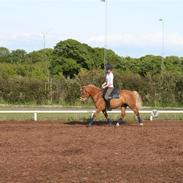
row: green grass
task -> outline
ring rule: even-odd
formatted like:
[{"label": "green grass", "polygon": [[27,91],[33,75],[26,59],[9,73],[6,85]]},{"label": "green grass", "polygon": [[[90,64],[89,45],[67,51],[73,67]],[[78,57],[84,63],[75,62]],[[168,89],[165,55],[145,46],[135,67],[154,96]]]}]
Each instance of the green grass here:
[{"label": "green grass", "polygon": [[20,121],[29,120],[33,119],[33,114],[0,114],[0,121],[4,121],[13,120]]},{"label": "green grass", "polygon": [[[38,120],[43,121],[55,121],[66,122],[77,121],[86,122],[89,117],[90,119],[90,114],[38,114]],[[6,121],[11,120],[20,121],[29,120],[33,120],[33,114],[0,114],[0,121]],[[154,120],[183,120],[183,114],[160,114],[158,118],[154,118]],[[127,114],[125,118],[125,120],[130,121],[134,121],[135,123],[136,119],[135,116],[131,114]],[[111,120],[117,120],[120,118],[120,114],[109,114]],[[103,114],[99,114],[97,118],[97,120],[105,120]],[[147,114],[143,114],[142,117],[145,120],[149,120],[149,117],[151,117]]]}]

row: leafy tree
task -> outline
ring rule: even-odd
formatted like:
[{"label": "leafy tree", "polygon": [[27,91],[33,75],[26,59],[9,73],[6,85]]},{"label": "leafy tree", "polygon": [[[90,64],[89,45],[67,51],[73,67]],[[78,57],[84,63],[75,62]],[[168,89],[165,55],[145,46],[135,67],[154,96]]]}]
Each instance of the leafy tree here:
[{"label": "leafy tree", "polygon": [[10,53],[10,52],[7,48],[3,47],[0,47],[0,57],[9,55]]},{"label": "leafy tree", "polygon": [[162,57],[158,56],[149,55],[142,57],[139,60],[139,66],[138,71],[140,75],[145,76],[149,73],[153,74],[153,75],[161,72],[161,67]]},{"label": "leafy tree", "polygon": [[74,59],[70,58],[66,58],[65,60],[64,58],[64,62],[62,66],[63,74],[64,76],[73,78],[76,73],[77,75],[80,68],[79,64],[77,64],[77,63]]},{"label": "leafy tree", "polygon": [[[18,49],[11,52],[6,48],[0,46],[0,101],[13,104],[16,103],[48,103],[51,94],[54,103],[74,103],[78,101],[79,97],[79,89],[81,85],[85,85],[92,83],[100,87],[104,80],[104,65],[103,61],[104,55],[104,48],[93,48],[87,45],[71,39],[70,39],[57,43],[54,49],[44,49],[27,53],[23,50]],[[171,56],[163,58],[159,56],[147,55],[141,58],[121,57],[111,50],[107,50],[107,61],[113,65],[114,79],[115,86],[124,89],[137,90],[141,95],[145,104],[145,105],[164,106],[176,106],[183,105],[183,57]],[[161,66],[162,60],[164,63],[164,71],[161,70]]]},{"label": "leafy tree", "polygon": [[116,68],[117,68],[123,71],[124,73],[125,71],[128,72],[139,73],[139,63],[138,61],[140,60],[129,57],[121,57],[120,61],[117,63],[116,64]]},{"label": "leafy tree", "polygon": [[42,62],[46,62],[50,61],[53,51],[53,49],[41,49],[43,50],[35,51],[34,51],[30,53],[26,56],[28,56],[28,61],[31,63]]},{"label": "leafy tree", "polygon": [[180,76],[177,80],[176,85],[176,89],[175,93],[176,95],[175,94],[176,100],[180,105],[183,105],[183,76]]},{"label": "leafy tree", "polygon": [[8,59],[10,63],[21,63],[26,61],[26,55],[27,55],[26,51],[21,49],[16,49],[18,50],[13,50],[10,54],[9,59]]},{"label": "leafy tree", "polygon": [[10,52],[7,48],[3,47],[0,47],[0,62],[2,63],[3,62],[7,62],[8,56],[9,56]]},{"label": "leafy tree", "polygon": [[91,68],[89,69],[104,68],[104,49],[100,48],[94,48],[90,50],[90,54],[93,61],[91,64]]},{"label": "leafy tree", "polygon": [[168,56],[170,57],[166,57],[164,61],[165,66],[166,70],[179,74],[181,74],[183,71],[183,59],[175,56]]},{"label": "leafy tree", "polygon": [[90,48],[89,46],[85,44],[81,44],[81,43],[77,41],[72,39],[67,39],[69,40],[59,42],[55,47],[54,50],[53,54],[58,57],[72,58],[72,59],[76,60],[77,63],[81,65],[81,67],[88,68],[89,68],[89,64],[91,63],[91,59],[89,55],[88,56],[88,52]]},{"label": "leafy tree", "polygon": [[[80,68],[84,68],[90,70],[92,70],[96,68],[104,68],[103,58],[104,54],[104,49],[100,48],[92,48],[86,44],[79,43],[78,41],[71,39],[67,39],[69,40],[59,42],[54,49],[53,54],[51,65],[50,70],[51,68],[52,74],[57,74],[62,72],[65,76],[73,77],[74,75],[79,73]],[[120,61],[120,57],[117,55],[111,50],[107,50],[107,54],[108,62],[114,65]],[[70,67],[70,69],[67,68]]]},{"label": "leafy tree", "polygon": [[0,75],[3,76],[9,76],[9,77],[17,74],[16,71],[16,66],[8,63],[0,63]]},{"label": "leafy tree", "polygon": [[119,63],[121,59],[115,52],[111,50],[107,50],[107,62],[111,64],[111,66],[112,64],[114,68],[118,68],[118,63]]}]

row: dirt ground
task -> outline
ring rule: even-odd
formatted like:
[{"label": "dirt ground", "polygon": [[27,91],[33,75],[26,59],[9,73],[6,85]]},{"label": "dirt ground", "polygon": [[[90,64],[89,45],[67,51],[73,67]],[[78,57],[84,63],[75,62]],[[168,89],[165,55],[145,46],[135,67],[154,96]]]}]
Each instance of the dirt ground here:
[{"label": "dirt ground", "polygon": [[118,127],[113,126],[111,127],[103,124],[99,125],[95,125],[91,128],[88,128],[84,125],[76,122],[74,123],[46,122],[0,122],[0,183],[183,183],[183,122],[162,122],[158,121],[156,122],[146,122],[144,127],[140,127],[135,124],[126,125]]}]

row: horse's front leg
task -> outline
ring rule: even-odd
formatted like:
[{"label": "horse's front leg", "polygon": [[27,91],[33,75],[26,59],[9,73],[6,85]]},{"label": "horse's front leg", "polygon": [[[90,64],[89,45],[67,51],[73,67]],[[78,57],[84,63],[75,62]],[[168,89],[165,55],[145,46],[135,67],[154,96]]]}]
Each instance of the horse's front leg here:
[{"label": "horse's front leg", "polygon": [[97,114],[101,112],[98,110],[96,112],[92,113],[91,118],[89,122],[88,126],[91,127],[93,123],[96,118]]},{"label": "horse's front leg", "polygon": [[112,125],[112,121],[109,119],[108,114],[105,108],[103,111],[102,111],[106,119],[108,124],[111,125]]},{"label": "horse's front leg", "polygon": [[124,118],[126,113],[126,107],[121,107],[121,117],[117,123],[116,122],[116,126],[119,126],[121,124],[125,124]]}]

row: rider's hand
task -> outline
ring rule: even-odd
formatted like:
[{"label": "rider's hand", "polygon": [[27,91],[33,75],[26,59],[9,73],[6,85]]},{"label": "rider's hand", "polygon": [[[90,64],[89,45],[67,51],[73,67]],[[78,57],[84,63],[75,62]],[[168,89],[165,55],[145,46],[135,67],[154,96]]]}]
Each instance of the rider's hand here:
[{"label": "rider's hand", "polygon": [[102,88],[104,89],[107,83],[106,82],[102,84]]},{"label": "rider's hand", "polygon": [[102,89],[104,89],[108,86],[106,85],[104,85],[103,84]]}]

